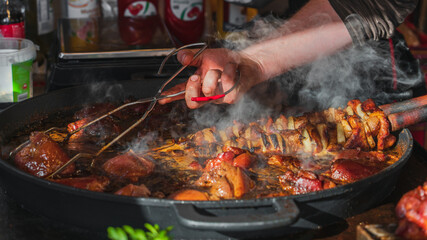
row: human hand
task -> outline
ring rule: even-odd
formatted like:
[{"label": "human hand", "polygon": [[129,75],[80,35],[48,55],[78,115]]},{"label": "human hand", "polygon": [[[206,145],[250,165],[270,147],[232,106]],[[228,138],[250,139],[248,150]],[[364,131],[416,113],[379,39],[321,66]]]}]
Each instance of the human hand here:
[{"label": "human hand", "polygon": [[247,91],[254,85],[262,81],[262,69],[258,63],[242,53],[235,52],[224,48],[218,49],[207,49],[198,57],[192,62],[193,57],[197,50],[181,50],[178,54],[178,59],[182,64],[197,67],[196,71],[189,79],[186,83],[179,84],[164,92],[163,95],[172,94],[186,89],[185,97],[181,95],[176,97],[159,100],[159,104],[163,104],[185,98],[188,107],[194,109],[202,106],[208,102],[201,102],[192,101],[191,98],[207,96],[208,97],[222,94],[237,84],[235,88],[222,98],[209,102],[213,102],[218,104],[225,103],[231,104],[235,102]]}]

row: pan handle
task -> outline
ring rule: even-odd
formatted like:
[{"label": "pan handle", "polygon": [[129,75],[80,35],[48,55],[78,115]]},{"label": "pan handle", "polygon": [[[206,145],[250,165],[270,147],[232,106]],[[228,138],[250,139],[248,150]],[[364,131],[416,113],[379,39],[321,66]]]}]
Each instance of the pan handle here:
[{"label": "pan handle", "polygon": [[[299,209],[293,200],[287,199],[276,199],[274,198],[267,204],[261,206],[264,207],[273,207],[275,211],[266,214],[260,213],[249,213],[260,206],[237,206],[229,207],[216,205],[216,207],[208,207],[204,208],[190,204],[173,204],[173,208],[181,224],[189,228],[201,230],[210,230],[226,232],[239,231],[246,231],[262,230],[286,226],[290,225],[298,219],[299,213]],[[223,210],[227,213],[222,216],[217,216],[207,211],[208,209]],[[240,213],[232,216],[229,211],[234,209],[238,209]],[[240,214],[245,211],[246,207],[249,214]]]}]

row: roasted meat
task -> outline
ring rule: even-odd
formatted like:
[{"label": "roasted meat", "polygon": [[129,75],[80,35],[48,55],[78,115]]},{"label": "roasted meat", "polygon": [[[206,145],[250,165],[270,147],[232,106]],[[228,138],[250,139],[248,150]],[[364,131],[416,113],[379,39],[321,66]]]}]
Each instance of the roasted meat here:
[{"label": "roasted meat", "polygon": [[[107,118],[104,119],[89,126],[84,129],[77,132],[71,135],[69,142],[91,142],[96,144],[101,145],[110,140],[114,137],[120,134],[120,128],[115,122],[112,118]],[[71,133],[76,130],[88,123],[94,119],[88,118],[83,118],[72,123],[68,124],[67,129],[69,133]]]},{"label": "roasted meat", "polygon": [[292,193],[293,194],[301,194],[316,191],[323,190],[323,183],[317,175],[311,172],[300,170],[296,175],[291,171],[287,171],[285,174],[278,177],[281,184],[284,190]]},{"label": "roasted meat", "polygon": [[268,159],[267,163],[270,165],[288,169],[294,171],[296,171],[301,168],[301,164],[299,160],[294,157],[290,156],[274,155]]},{"label": "roasted meat", "polygon": [[[38,177],[45,177],[49,175],[54,172],[70,160],[70,159],[61,147],[57,143],[52,140],[45,134],[41,132],[33,132],[30,136],[30,143],[18,152],[17,152],[15,156],[14,161],[17,167],[29,173]],[[75,165],[71,163],[68,167],[63,170],[61,174],[63,175],[72,174],[75,170]]]},{"label": "roasted meat", "polygon": [[405,239],[427,239],[427,180],[423,185],[416,188],[404,194],[398,203],[395,210],[397,216],[399,220],[399,224],[395,234]]},{"label": "roasted meat", "polygon": [[109,175],[116,178],[120,178],[127,179],[134,182],[138,181],[139,178],[147,176],[153,172],[155,166],[153,162],[145,158],[130,151],[110,159],[102,165],[102,169]]},{"label": "roasted meat", "polygon": [[172,194],[168,197],[170,199],[177,200],[181,200],[200,201],[204,201],[209,200],[208,194],[204,192],[198,190],[190,189],[182,189],[184,190],[180,190]]},{"label": "roasted meat", "polygon": [[[120,128],[115,119],[118,118],[114,115],[105,118],[89,126],[84,129],[74,133],[70,138],[68,142],[91,142],[96,144],[101,145],[110,140],[121,132]],[[74,117],[77,121],[68,124],[67,129],[69,133],[71,133],[98,117],[114,109],[114,105],[106,103],[102,103],[98,104],[92,105],[84,108],[75,114]]]},{"label": "roasted meat", "polygon": [[92,191],[103,192],[108,184],[110,183],[110,180],[106,177],[102,176],[98,176],[92,175],[93,176],[81,177],[68,178],[56,179],[52,179],[51,181],[73,187]]},{"label": "roasted meat", "polygon": [[359,162],[353,160],[345,159],[339,159],[332,164],[331,169],[331,178],[335,180],[341,181],[347,183],[354,182],[361,179],[368,177],[374,174],[380,170],[374,167],[365,165]]},{"label": "roasted meat", "polygon": [[243,155],[242,159],[248,159],[247,153],[242,153],[236,157],[234,153],[230,151],[228,151],[218,155],[217,157],[206,161],[204,171],[202,175],[195,183],[196,186],[209,189],[210,197],[211,200],[240,198],[254,187],[254,183],[245,172],[244,168],[248,166],[247,160],[244,160],[244,164],[239,160],[239,156]]},{"label": "roasted meat", "polygon": [[129,184],[116,191],[114,194],[119,195],[127,196],[140,197],[149,197],[151,194],[150,190],[143,184],[137,185],[131,184]]}]

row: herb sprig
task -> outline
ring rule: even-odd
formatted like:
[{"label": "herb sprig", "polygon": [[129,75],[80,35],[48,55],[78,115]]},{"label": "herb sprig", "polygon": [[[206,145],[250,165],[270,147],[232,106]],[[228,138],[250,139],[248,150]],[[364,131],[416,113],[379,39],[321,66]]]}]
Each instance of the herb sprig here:
[{"label": "herb sprig", "polygon": [[153,225],[146,223],[144,225],[147,231],[140,229],[135,229],[129,225],[125,225],[122,227],[111,227],[111,226],[107,228],[108,238],[112,240],[172,240],[172,238],[167,234],[172,230],[173,226],[170,226],[163,230],[161,230],[158,224]]}]

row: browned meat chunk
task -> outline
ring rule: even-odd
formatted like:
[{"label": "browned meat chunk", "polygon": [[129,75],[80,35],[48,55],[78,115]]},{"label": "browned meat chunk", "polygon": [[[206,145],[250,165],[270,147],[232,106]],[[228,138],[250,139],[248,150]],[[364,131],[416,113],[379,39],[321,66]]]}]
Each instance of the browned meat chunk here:
[{"label": "browned meat chunk", "polygon": [[362,103],[362,107],[363,111],[368,112],[373,112],[378,110],[378,108],[372,99],[368,99],[366,100]]},{"label": "browned meat chunk", "polygon": [[220,166],[223,161],[233,164],[233,160],[235,156],[234,153],[230,152],[224,152],[219,154],[218,154],[216,158],[207,160],[205,163],[205,171],[209,172],[220,167]]},{"label": "browned meat chunk", "polygon": [[[70,134],[71,133],[76,130],[90,122],[88,118],[85,118],[80,120],[67,124],[67,130]],[[80,131],[75,133],[70,137],[70,141],[73,142],[83,141],[84,133],[84,131]]]},{"label": "browned meat chunk", "polygon": [[254,184],[252,180],[248,177],[242,168],[238,166],[233,166],[234,162],[233,161],[234,154],[231,152],[227,152],[218,155],[217,158],[208,160],[203,174],[194,184],[200,187],[210,187],[210,192],[214,200],[215,199],[221,199],[240,198],[246,193],[250,191]]},{"label": "browned meat chunk", "polygon": [[231,185],[233,190],[234,197],[239,198],[243,196],[246,193],[253,187],[253,183],[250,179],[241,168],[232,166],[229,164],[225,162],[224,161],[221,165],[222,173],[223,171],[222,175],[226,177],[228,181]]},{"label": "browned meat chunk", "polygon": [[351,135],[347,140],[344,146],[344,148],[349,149],[353,149],[360,148],[364,150],[368,150],[370,148],[366,139],[365,132],[362,122],[356,115],[353,115],[348,117],[348,121],[352,129]]},{"label": "browned meat chunk", "polygon": [[370,117],[377,117],[379,120],[380,126],[377,137],[377,150],[381,151],[387,148],[392,146],[395,143],[396,139],[393,135],[390,135],[390,124],[387,118],[384,113],[384,112],[380,111],[376,111],[371,114]]},{"label": "browned meat chunk", "polygon": [[308,133],[311,138],[312,142],[311,144],[313,149],[312,148],[313,153],[318,153],[322,151],[323,147],[321,140],[320,134],[315,126],[308,124],[306,127]]},{"label": "browned meat chunk", "polygon": [[114,194],[119,195],[127,196],[140,197],[149,197],[151,194],[150,190],[143,184],[139,185],[129,184],[116,191]]},{"label": "browned meat chunk", "polygon": [[208,195],[205,193],[197,190],[189,189],[183,189],[185,190],[181,190],[172,194],[168,197],[169,199],[178,200],[201,201],[205,201],[209,200]]},{"label": "browned meat chunk", "polygon": [[[120,128],[110,116],[106,118],[101,120],[89,126],[84,129],[77,132],[72,135],[69,140],[71,142],[83,142],[87,141],[102,145],[103,144],[119,134],[120,134]],[[67,129],[69,133],[70,133],[90,122],[94,118],[84,118],[72,123],[68,124]]]},{"label": "browned meat chunk", "polygon": [[398,203],[395,210],[397,216],[399,220],[399,224],[395,234],[405,239],[427,239],[427,181],[422,185],[424,186],[419,186],[403,195],[403,196]]},{"label": "browned meat chunk", "polygon": [[[33,132],[30,136],[30,143],[15,155],[15,163],[17,167],[29,173],[38,177],[45,177],[49,175],[58,169],[63,165],[70,160],[66,153],[65,153],[57,143],[52,140],[45,134],[41,132]],[[75,165],[71,164],[61,173],[64,175],[73,173],[75,170]]]},{"label": "browned meat chunk", "polygon": [[238,155],[245,153],[246,151],[240,148],[224,145],[222,148],[222,151],[225,152],[231,152],[235,155],[237,156]]},{"label": "browned meat chunk", "polygon": [[278,167],[282,167],[292,171],[298,171],[299,168],[301,168],[301,164],[299,160],[297,158],[290,156],[289,156],[274,155],[269,158],[267,163],[270,165],[274,165]]},{"label": "browned meat chunk", "polygon": [[[253,182],[245,173],[240,167],[234,167],[229,162],[223,161],[218,168],[214,169],[214,171],[207,173],[214,177],[210,178],[213,182],[212,186],[215,188],[211,189],[211,194],[219,198],[223,196],[229,197],[231,195],[227,193],[231,190],[232,197],[236,198],[240,198],[246,193],[250,191],[253,186]],[[226,190],[229,186],[230,190]],[[228,187],[226,184],[227,182],[229,185]]]},{"label": "browned meat chunk", "polygon": [[361,179],[368,177],[374,174],[379,170],[374,167],[368,166],[367,166],[355,161],[346,159],[340,159],[336,161],[335,161],[331,167],[331,178],[335,180],[346,182],[354,182]]},{"label": "browned meat chunk", "polygon": [[253,158],[251,154],[247,153],[243,153],[235,157],[233,161],[233,166],[238,167],[245,169],[251,168],[250,167],[253,161]]},{"label": "browned meat chunk", "polygon": [[361,101],[357,99],[353,99],[355,100],[350,100],[347,105],[354,111],[352,112],[357,112],[357,109],[356,111],[357,106],[361,104]]},{"label": "browned meat chunk", "polygon": [[128,179],[135,182],[138,178],[147,176],[153,172],[155,166],[153,162],[141,156],[135,154],[131,152],[128,152],[121,155],[119,155],[111,159],[104,163],[102,167],[105,172],[112,176],[119,178],[123,178]]},{"label": "browned meat chunk", "polygon": [[292,171],[288,171],[283,175],[279,175],[279,181],[284,190],[291,192],[293,194],[301,194],[316,191],[323,190],[323,183],[318,178],[316,174],[306,171],[301,170],[295,175]]},{"label": "browned meat chunk", "polygon": [[210,192],[214,198],[215,199],[229,199],[233,198],[234,194],[233,195],[233,190],[231,186],[226,177],[220,177],[215,181],[214,181],[211,188],[210,187]]},{"label": "browned meat chunk", "polygon": [[[75,133],[70,137],[69,142],[82,142],[89,141],[98,144],[103,144],[119,134],[121,130],[114,119],[117,118],[121,118],[123,114],[120,110],[119,112],[114,113],[114,116],[110,116],[103,119],[91,125],[80,131]],[[110,103],[98,103],[86,107],[79,111],[75,113],[74,118],[76,121],[69,124],[68,125],[67,129],[69,133],[74,131],[88,123],[93,120],[114,109],[116,107]]]},{"label": "browned meat chunk", "polygon": [[295,117],[294,121],[294,125],[295,129],[298,129],[305,128],[308,123],[308,120],[307,115],[302,116],[296,117]]},{"label": "browned meat chunk", "polygon": [[304,147],[301,141],[301,134],[296,130],[285,130],[280,132],[284,139],[286,144],[286,149],[284,149],[287,154],[292,153],[296,153],[302,149],[304,148]]},{"label": "browned meat chunk", "polygon": [[110,181],[107,177],[95,176],[87,176],[89,177],[71,178],[55,179],[51,181],[65,185],[70,186],[77,188],[84,189],[92,191],[103,192]]},{"label": "browned meat chunk", "polygon": [[323,189],[328,189],[336,187],[336,184],[328,179],[324,179],[323,182]]}]

